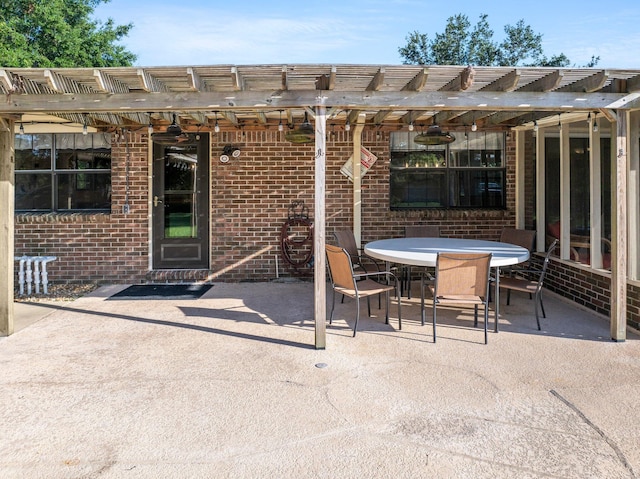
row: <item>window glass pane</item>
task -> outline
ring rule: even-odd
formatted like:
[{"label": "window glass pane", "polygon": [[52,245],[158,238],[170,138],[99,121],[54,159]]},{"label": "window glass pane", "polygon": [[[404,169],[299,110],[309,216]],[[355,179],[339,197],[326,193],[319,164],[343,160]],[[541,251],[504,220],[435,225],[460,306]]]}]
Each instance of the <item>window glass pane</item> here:
[{"label": "window glass pane", "polygon": [[588,138],[570,138],[570,229],[572,234],[580,235],[588,237],[590,228],[590,185],[589,142]]},{"label": "window glass pane", "polygon": [[74,139],[75,135],[71,134],[59,134],[55,136],[55,163],[56,169],[76,169],[77,164],[74,145],[75,145]]},{"label": "window glass pane", "polygon": [[545,214],[547,225],[546,224],[547,235],[551,238],[559,238],[560,234],[560,145],[559,138],[545,137],[545,144]]},{"label": "window glass pane", "polygon": [[50,211],[52,208],[52,184],[51,186],[52,176],[48,173],[41,174],[29,173],[16,173],[15,178],[15,210],[45,210]]},{"label": "window glass pane", "polygon": [[409,149],[409,144],[413,142],[410,141],[410,132],[395,132],[390,135],[390,147],[392,151],[405,151]]},{"label": "window glass pane", "polygon": [[109,210],[111,201],[111,181],[110,174],[102,173],[89,173],[80,172],[76,173],[63,173],[57,175],[57,205],[59,210],[92,209]]},{"label": "window glass pane", "polygon": [[603,218],[602,222],[603,234],[607,239],[611,240],[611,196],[612,192],[611,187],[611,138],[601,138],[601,209]]},{"label": "window glass pane", "polygon": [[412,208],[443,207],[447,205],[446,196],[446,171],[443,169],[439,171],[432,169],[422,169],[420,170],[411,169],[403,171],[398,171],[391,177],[390,194],[391,208]]},{"label": "window glass pane", "polygon": [[93,147],[96,149],[106,149],[111,150],[111,135],[108,133],[100,133],[98,134],[89,135],[93,138]]},{"label": "window glass pane", "polygon": [[503,133],[495,132],[485,132],[485,143],[484,148],[488,150],[503,150],[504,137]]},{"label": "window glass pane", "polygon": [[15,151],[16,163],[16,170],[51,170],[51,135],[16,135]]},{"label": "window glass pane", "polygon": [[504,206],[504,176],[502,170],[459,170],[450,176],[451,199],[453,206],[464,206],[474,208],[492,208]]},{"label": "window glass pane", "polygon": [[469,145],[468,134],[457,134],[455,141],[451,143],[449,147],[450,153],[450,166],[455,167],[469,167],[469,150],[468,152]]},{"label": "window glass pane", "polygon": [[446,166],[445,159],[445,153],[443,149],[439,151],[435,150],[431,151],[424,150],[422,151],[411,151],[394,153],[391,159],[391,166],[399,168],[438,168]]},{"label": "window glass pane", "polygon": [[[100,134],[93,135],[71,134],[64,135],[56,135],[56,169],[110,169],[111,163],[111,156],[110,147],[104,140],[104,135]],[[99,146],[100,148],[94,148],[94,138]]]},{"label": "window glass pane", "polygon": [[468,148],[474,150],[482,150],[486,149],[486,132],[468,132]]}]

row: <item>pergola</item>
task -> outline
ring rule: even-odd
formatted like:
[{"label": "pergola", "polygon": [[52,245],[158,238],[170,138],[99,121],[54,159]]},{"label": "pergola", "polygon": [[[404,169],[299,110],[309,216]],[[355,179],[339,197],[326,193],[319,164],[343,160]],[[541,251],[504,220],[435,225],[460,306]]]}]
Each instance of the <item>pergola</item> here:
[{"label": "pergola", "polygon": [[[0,332],[5,335],[13,333],[14,200],[14,134],[19,123],[25,132],[60,131],[71,126],[101,130],[158,128],[169,123],[175,114],[184,131],[213,131],[217,124],[222,129],[258,130],[262,129],[295,128],[306,114],[315,120],[315,287],[316,348],[325,348],[325,161],[327,128],[346,129],[352,125],[354,159],[360,156],[361,132],[366,128],[394,131],[409,127],[423,128],[435,123],[444,128],[457,129],[475,124],[483,130],[515,130],[517,144],[516,223],[523,225],[522,171],[524,131],[534,126],[586,120],[590,114],[604,115],[615,127],[615,161],[612,165],[616,196],[612,209],[612,274],[611,332],[613,340],[625,340],[627,274],[639,271],[636,240],[640,226],[634,218],[628,226],[627,206],[639,196],[638,122],[629,116],[640,108],[640,70],[619,69],[389,65],[224,65],[169,67],[73,68],[49,69],[0,69],[0,88],[6,99],[0,106],[1,129],[0,142],[0,270],[6,271],[6,280],[0,290]],[[354,232],[360,241],[360,169],[354,168]],[[543,249],[544,231],[538,223],[538,249]],[[569,229],[564,227],[560,244],[568,245]]]}]

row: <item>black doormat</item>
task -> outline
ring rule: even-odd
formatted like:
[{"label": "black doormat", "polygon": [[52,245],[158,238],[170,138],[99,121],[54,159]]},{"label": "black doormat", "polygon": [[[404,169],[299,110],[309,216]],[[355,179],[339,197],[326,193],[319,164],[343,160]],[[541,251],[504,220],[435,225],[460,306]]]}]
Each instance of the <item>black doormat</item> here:
[{"label": "black doormat", "polygon": [[133,285],[109,297],[108,299],[119,300],[128,300],[143,299],[147,300],[158,299],[198,299],[214,285],[206,284],[145,284],[143,285]]}]

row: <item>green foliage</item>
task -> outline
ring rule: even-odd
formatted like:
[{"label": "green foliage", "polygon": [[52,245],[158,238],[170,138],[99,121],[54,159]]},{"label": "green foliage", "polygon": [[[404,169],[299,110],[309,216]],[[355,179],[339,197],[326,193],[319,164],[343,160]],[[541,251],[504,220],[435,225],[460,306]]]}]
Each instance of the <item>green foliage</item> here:
[{"label": "green foliage", "polygon": [[[508,25],[504,26],[505,38],[499,45],[493,38],[494,33],[487,20],[488,15],[482,13],[477,24],[472,29],[468,17],[462,13],[448,18],[444,33],[435,33],[434,37],[431,41],[427,34],[414,31],[406,37],[407,42],[405,46],[398,49],[404,64],[417,64],[507,66],[547,66],[564,67],[570,65],[570,60],[562,53],[548,57],[542,52],[542,35],[535,32],[520,19],[515,26]],[[587,67],[594,67],[601,58],[593,56]]]},{"label": "green foliage", "polygon": [[92,67],[131,66],[137,57],[116,43],[128,34],[133,24],[115,26],[111,18],[104,23],[90,19],[96,6],[110,0],[0,0],[0,67]]}]

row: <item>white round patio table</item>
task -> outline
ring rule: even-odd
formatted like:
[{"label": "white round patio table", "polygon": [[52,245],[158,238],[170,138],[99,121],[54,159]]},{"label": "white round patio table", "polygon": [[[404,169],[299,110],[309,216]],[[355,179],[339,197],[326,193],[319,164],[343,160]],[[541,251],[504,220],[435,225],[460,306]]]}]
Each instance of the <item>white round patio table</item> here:
[{"label": "white round patio table", "polygon": [[369,256],[386,262],[388,268],[390,263],[396,263],[408,265],[435,267],[438,253],[442,252],[455,253],[492,253],[490,266],[495,269],[496,291],[495,296],[495,317],[494,330],[498,333],[499,303],[499,268],[520,263],[529,259],[529,251],[525,248],[514,244],[483,240],[452,238],[430,238],[411,237],[407,238],[396,238],[373,241],[365,245],[364,251]]}]

